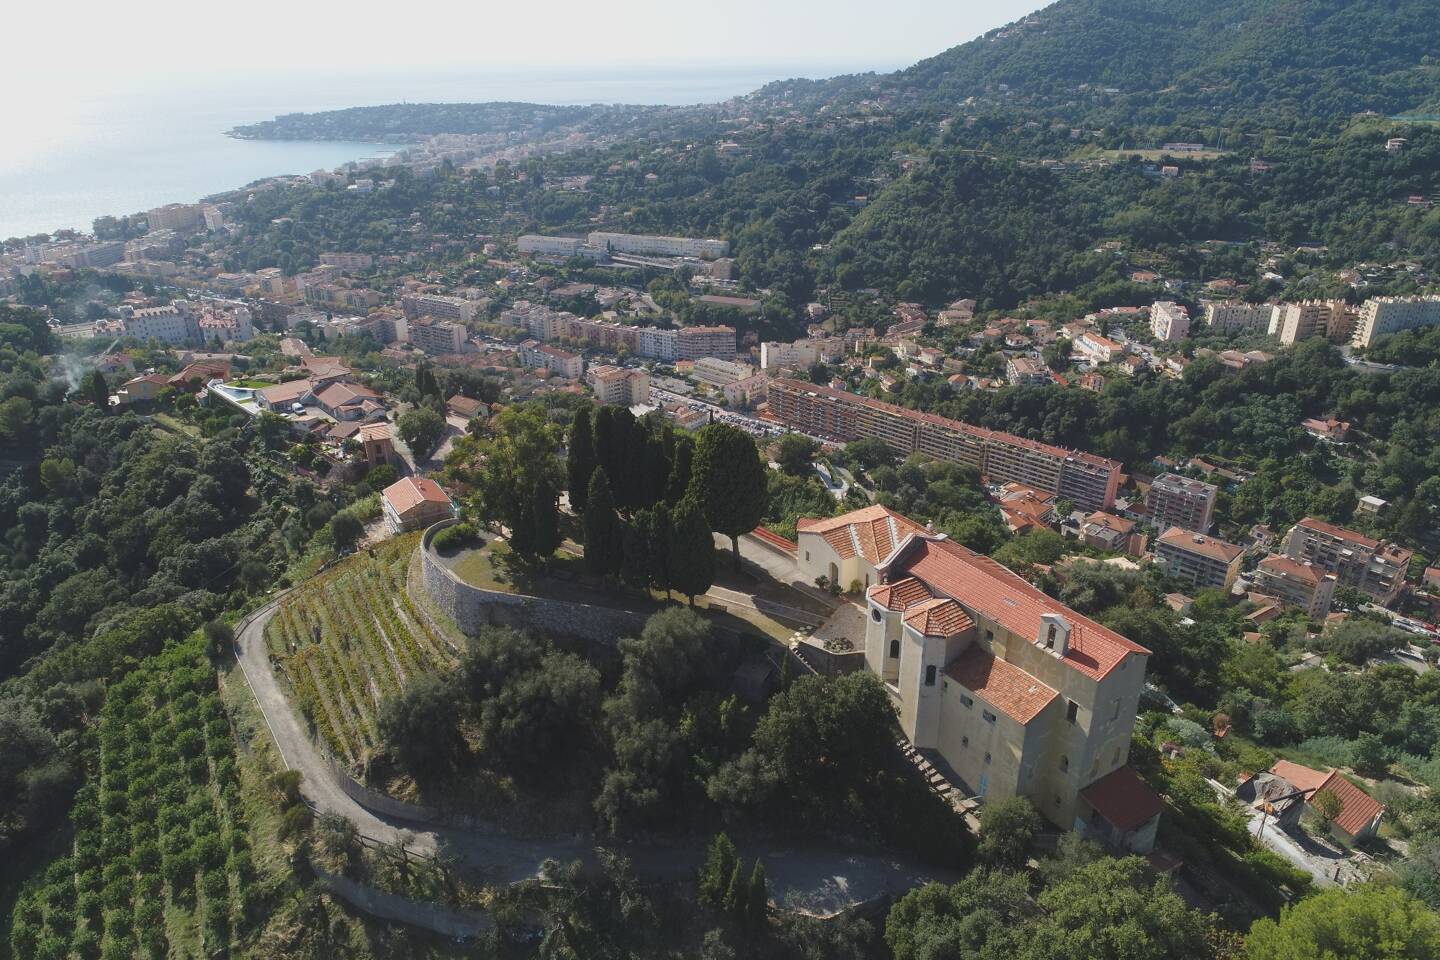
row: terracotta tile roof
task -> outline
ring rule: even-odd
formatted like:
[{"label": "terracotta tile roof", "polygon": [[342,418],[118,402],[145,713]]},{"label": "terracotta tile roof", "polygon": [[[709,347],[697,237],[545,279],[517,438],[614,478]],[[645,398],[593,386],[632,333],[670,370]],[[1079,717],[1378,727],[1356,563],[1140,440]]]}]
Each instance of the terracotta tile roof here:
[{"label": "terracotta tile roof", "polygon": [[1375,818],[1383,814],[1385,807],[1341,775],[1338,770],[1333,770],[1315,792],[1329,791],[1334,793],[1341,802],[1341,810],[1333,823],[1350,836],[1357,836]]},{"label": "terracotta tile roof", "polygon": [[398,516],[404,517],[407,513],[423,503],[431,503],[450,504],[449,498],[436,482],[426,477],[408,476],[385,488],[383,495]]},{"label": "terracotta tile roof", "polygon": [[1269,769],[1271,773],[1281,777],[1287,781],[1297,789],[1308,794],[1312,793],[1327,779],[1328,774],[1288,760],[1280,760]]},{"label": "terracotta tile roof", "polygon": [[332,407],[353,403],[367,399],[379,399],[380,394],[363,385],[337,382],[326,386],[316,394],[316,398],[323,406]]},{"label": "terracotta tile roof", "polygon": [[937,637],[952,637],[974,628],[974,623],[959,604],[952,600],[944,598],[933,598],[910,606],[903,615],[904,622],[922,636]]},{"label": "terracotta tile roof", "polygon": [[1373,549],[1380,545],[1380,541],[1368,537],[1355,531],[1349,530],[1321,520],[1310,517],[1307,517],[1298,522],[1297,526],[1306,527],[1324,534]]},{"label": "terracotta tile roof", "polygon": [[836,517],[816,520],[804,519],[797,522],[797,533],[815,533],[821,535],[843,560],[860,556],[873,565],[882,563],[908,534],[926,530],[923,526],[881,505],[873,505]]},{"label": "terracotta tile roof", "polygon": [[394,434],[390,424],[385,422],[360,425],[358,429],[358,440],[365,441],[393,440]]},{"label": "terracotta tile roof", "polygon": [[913,576],[923,581],[932,592],[955,598],[969,610],[1032,642],[1039,638],[1042,614],[1055,614],[1064,618],[1072,628],[1063,662],[1092,678],[1104,677],[1131,654],[1148,655],[1150,651],[1054,600],[1002,565],[946,538],[917,535],[881,574],[886,582]]},{"label": "terracotta tile roof", "polygon": [[299,379],[259,389],[258,394],[269,404],[286,404],[297,401],[312,389],[312,383],[307,379]]},{"label": "terracotta tile roof", "polygon": [[1282,554],[1271,554],[1262,559],[1258,565],[1259,569],[1317,585],[1326,572],[1309,564],[1298,561]]},{"label": "terracotta tile roof", "polygon": [[932,595],[924,583],[914,578],[908,578],[892,583],[872,585],[867,594],[877,602],[894,611],[903,610],[913,604],[930,599]]},{"label": "terracotta tile roof", "polygon": [[988,653],[977,643],[973,643],[945,668],[946,676],[983,699],[987,703],[1022,725],[1027,724],[1058,696],[1057,692],[1017,666],[996,658]]},{"label": "terracotta tile roof", "polygon": [[1162,812],[1163,803],[1160,797],[1132,768],[1127,765],[1121,767],[1084,788],[1080,794],[1107,822],[1123,832],[1133,830]]},{"label": "terracotta tile roof", "polygon": [[1243,548],[1216,538],[1186,530],[1177,526],[1169,528],[1158,538],[1158,542],[1182,551],[1207,557],[1227,565],[1244,552]]}]

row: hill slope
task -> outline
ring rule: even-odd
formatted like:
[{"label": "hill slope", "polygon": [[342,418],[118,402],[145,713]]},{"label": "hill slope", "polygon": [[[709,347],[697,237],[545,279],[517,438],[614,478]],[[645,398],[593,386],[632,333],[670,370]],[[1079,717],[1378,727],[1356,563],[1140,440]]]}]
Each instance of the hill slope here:
[{"label": "hill slope", "polygon": [[1248,116],[1273,121],[1343,116],[1369,109],[1388,114],[1418,108],[1440,97],[1440,72],[1433,60],[1440,43],[1440,16],[1428,0],[1062,0],[1024,20],[937,55],[889,78],[898,92],[930,101],[952,103],[987,94],[1083,110],[1088,102],[1130,122],[1210,118],[1231,122]]}]

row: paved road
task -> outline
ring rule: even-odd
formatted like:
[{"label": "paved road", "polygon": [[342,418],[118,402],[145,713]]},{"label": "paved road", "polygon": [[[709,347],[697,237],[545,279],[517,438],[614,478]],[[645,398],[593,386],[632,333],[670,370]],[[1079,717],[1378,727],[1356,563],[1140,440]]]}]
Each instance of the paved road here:
[{"label": "paved road", "polygon": [[[416,852],[443,855],[479,873],[490,883],[510,883],[537,877],[545,860],[594,862],[594,839],[578,834],[541,839],[522,838],[494,832],[441,828],[382,816],[365,807],[341,790],[331,769],[312,742],[304,724],[280,688],[264,644],[263,631],[275,609],[273,602],[243,625],[236,638],[237,658],[287,768],[303,772],[301,791],[320,811],[339,814],[352,822],[362,834],[390,843],[403,843]],[[826,848],[794,849],[762,844],[741,844],[741,854],[748,859],[758,857],[764,861],[774,901],[791,909],[824,916],[887,893],[897,893],[931,880],[953,881],[958,875],[895,856],[845,853]],[[662,880],[689,881],[704,855],[699,843],[657,846],[630,846],[623,849],[641,875]]]},{"label": "paved road", "polygon": [[[1282,857],[1294,866],[1309,873],[1317,886],[1322,888],[1337,886],[1334,879],[1336,866],[1345,862],[1342,858],[1326,857],[1321,847],[1315,847],[1316,853],[1308,852],[1297,839],[1278,826],[1272,818],[1268,818],[1259,811],[1245,804],[1242,809],[1248,820],[1248,830],[1268,849]],[[1219,782],[1206,779],[1222,800],[1233,799],[1233,794]]]}]

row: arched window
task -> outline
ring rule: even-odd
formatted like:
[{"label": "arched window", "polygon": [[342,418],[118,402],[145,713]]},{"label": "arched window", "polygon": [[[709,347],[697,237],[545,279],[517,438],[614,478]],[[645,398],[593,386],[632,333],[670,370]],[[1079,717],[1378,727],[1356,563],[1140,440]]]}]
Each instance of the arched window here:
[{"label": "arched window", "polygon": [[932,686],[935,684],[937,669],[935,665],[931,664],[926,667],[925,680],[925,685]]},{"label": "arched window", "polygon": [[898,659],[900,652],[900,643],[898,639],[895,639],[890,642],[889,653],[889,657],[892,659]]},{"label": "arched window", "polygon": [[1053,649],[1057,635],[1057,626],[1053,623],[1048,626],[1046,638],[1046,645],[1047,649]]}]

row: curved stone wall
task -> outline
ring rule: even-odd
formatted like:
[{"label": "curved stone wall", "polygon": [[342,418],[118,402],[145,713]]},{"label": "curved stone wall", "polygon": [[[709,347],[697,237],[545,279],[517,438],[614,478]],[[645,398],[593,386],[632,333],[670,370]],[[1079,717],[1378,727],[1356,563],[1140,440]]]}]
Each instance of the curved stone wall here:
[{"label": "curved stone wall", "polygon": [[592,605],[483,589],[463,582],[440,561],[432,546],[433,536],[439,531],[458,523],[458,519],[447,519],[431,526],[424,533],[420,544],[423,586],[432,601],[467,634],[474,634],[481,626],[492,625],[533,629],[546,634],[575,637],[594,642],[613,643],[620,637],[635,634],[642,628],[646,618],[645,614]]}]

